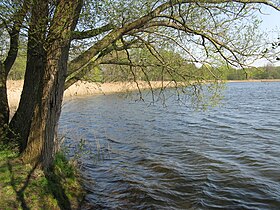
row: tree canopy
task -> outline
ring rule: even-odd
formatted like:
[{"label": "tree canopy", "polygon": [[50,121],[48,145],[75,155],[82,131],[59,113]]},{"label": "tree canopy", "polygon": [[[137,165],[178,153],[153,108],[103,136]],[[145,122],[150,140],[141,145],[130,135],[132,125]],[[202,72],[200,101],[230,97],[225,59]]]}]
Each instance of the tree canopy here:
[{"label": "tree canopy", "polygon": [[[80,43],[93,45],[82,52],[83,53],[71,61],[70,60],[69,69],[68,85],[73,82],[87,71],[82,68],[89,63],[96,65],[105,64],[116,64],[121,60],[120,64],[124,65],[124,60],[132,65],[130,58],[134,48],[144,48],[164,66],[167,66],[164,60],[160,55],[160,49],[167,49],[180,53],[185,60],[190,63],[203,64],[207,63],[211,65],[226,61],[231,65],[237,67],[242,67],[256,59],[262,57],[264,48],[261,34],[257,32],[259,21],[257,17],[257,13],[261,8],[262,4],[249,4],[257,2],[253,1],[170,1],[163,2],[145,1],[138,2],[131,1],[102,1],[97,4],[88,2],[86,11],[94,9],[96,18],[87,24],[78,25],[77,30],[73,34],[74,41],[73,46],[81,50]],[[107,38],[110,39],[110,44],[100,53],[97,49],[96,43],[101,44],[105,44]],[[87,12],[82,15],[81,22],[84,23],[89,16]],[[83,41],[80,40],[86,38],[91,38],[91,40]],[[273,4],[265,1],[265,4]]]}]

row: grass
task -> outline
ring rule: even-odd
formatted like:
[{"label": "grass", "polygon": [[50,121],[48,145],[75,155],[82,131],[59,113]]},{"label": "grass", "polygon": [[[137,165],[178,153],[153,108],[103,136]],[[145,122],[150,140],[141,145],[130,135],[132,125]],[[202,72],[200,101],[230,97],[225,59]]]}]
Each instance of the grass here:
[{"label": "grass", "polygon": [[51,172],[45,173],[41,170],[31,167],[31,165],[23,165],[17,158],[19,153],[6,146],[0,145],[0,209],[10,210],[11,209],[53,209],[51,210],[60,209],[79,209],[84,196],[84,192],[79,182],[75,168],[71,165],[62,153],[58,153],[55,158],[54,168]]}]

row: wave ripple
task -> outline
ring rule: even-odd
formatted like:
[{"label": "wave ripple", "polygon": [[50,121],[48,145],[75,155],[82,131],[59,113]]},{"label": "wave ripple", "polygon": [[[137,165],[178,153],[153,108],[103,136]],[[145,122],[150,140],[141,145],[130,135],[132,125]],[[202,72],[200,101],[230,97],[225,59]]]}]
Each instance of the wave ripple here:
[{"label": "wave ripple", "polygon": [[195,112],[188,107],[180,106],[173,101],[169,101],[166,108],[158,105],[154,106],[148,106],[142,102],[133,103],[128,99],[120,98],[115,95],[90,97],[71,101],[64,106],[60,124],[60,133],[67,133],[66,145],[75,148],[75,135],[88,141],[86,148],[97,156],[91,156],[86,153],[80,158],[82,175],[88,194],[86,198],[88,202],[86,209],[252,209],[279,209],[280,201],[280,83],[239,83],[229,84],[225,94],[225,98],[221,107],[210,109],[205,112]]}]

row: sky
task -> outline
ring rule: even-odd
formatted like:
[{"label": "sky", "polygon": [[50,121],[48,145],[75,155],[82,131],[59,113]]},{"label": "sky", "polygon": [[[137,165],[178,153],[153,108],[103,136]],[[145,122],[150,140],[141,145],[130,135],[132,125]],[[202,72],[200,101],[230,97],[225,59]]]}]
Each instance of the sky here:
[{"label": "sky", "polygon": [[[262,18],[261,30],[262,30],[268,34],[268,38],[271,40],[276,40],[277,42],[277,38],[280,37],[280,11],[278,11],[270,7],[266,6],[264,6],[262,10],[262,12],[265,14],[260,15],[261,20]],[[267,61],[258,61],[257,63],[256,61],[256,66],[261,66],[266,65]],[[280,66],[280,60],[278,63],[277,61],[274,65]]]},{"label": "sky", "polygon": [[274,31],[278,29],[279,34],[280,32],[280,11],[278,11],[272,8],[265,6],[267,7],[264,7],[262,11],[263,11],[264,14],[260,16],[263,22],[262,22],[261,26],[262,30],[267,31],[267,32]]}]

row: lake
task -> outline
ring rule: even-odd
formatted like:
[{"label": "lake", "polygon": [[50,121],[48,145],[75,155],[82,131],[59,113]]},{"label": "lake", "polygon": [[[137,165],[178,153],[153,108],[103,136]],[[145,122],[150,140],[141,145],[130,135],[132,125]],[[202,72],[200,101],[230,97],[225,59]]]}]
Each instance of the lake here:
[{"label": "lake", "polygon": [[182,106],[174,100],[167,101],[165,106],[158,104],[154,105],[134,100],[117,95],[97,96],[68,100],[63,106],[59,129],[60,134],[65,136],[65,144],[69,151],[69,155],[78,157],[85,188],[88,192],[86,199],[88,204],[85,209],[253,209],[280,209],[280,82],[258,82],[256,83],[231,83],[227,85],[221,105],[204,111],[195,111],[189,106]]}]

